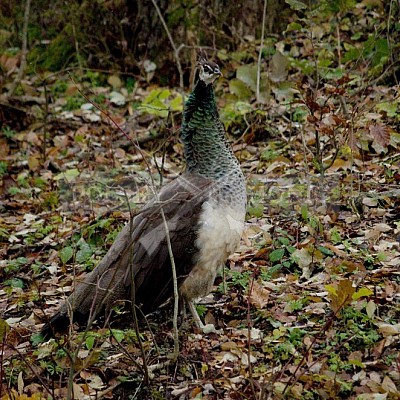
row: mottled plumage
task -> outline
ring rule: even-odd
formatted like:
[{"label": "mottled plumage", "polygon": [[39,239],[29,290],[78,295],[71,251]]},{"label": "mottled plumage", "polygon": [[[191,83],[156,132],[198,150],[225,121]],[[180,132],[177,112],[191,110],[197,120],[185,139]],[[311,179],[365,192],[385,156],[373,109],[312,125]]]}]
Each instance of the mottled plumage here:
[{"label": "mottled plumage", "polygon": [[66,328],[72,319],[78,322],[86,322],[104,309],[107,314],[117,301],[134,299],[144,313],[155,310],[173,294],[171,261],[169,256],[165,228],[161,214],[161,207],[167,222],[178,280],[179,293],[188,303],[209,293],[212,287],[218,268],[222,266],[238,244],[243,229],[246,203],[245,181],[239,165],[225,137],[224,128],[219,118],[212,83],[221,74],[217,64],[201,59],[199,63],[199,80],[186,102],[180,136],[183,143],[186,163],[186,172],[163,188],[158,197],[145,206],[123,229],[106,255],[96,268],[83,280],[42,331],[45,337]]}]

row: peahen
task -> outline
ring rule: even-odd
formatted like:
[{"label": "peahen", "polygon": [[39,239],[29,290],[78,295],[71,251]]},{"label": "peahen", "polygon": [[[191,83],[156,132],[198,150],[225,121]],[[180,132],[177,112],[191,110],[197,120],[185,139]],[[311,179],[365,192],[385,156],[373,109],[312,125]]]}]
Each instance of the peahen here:
[{"label": "peahen", "polygon": [[238,161],[226,139],[223,125],[219,118],[214,93],[213,82],[222,74],[217,64],[200,57],[198,64],[200,77],[185,105],[180,135],[184,148],[186,171],[179,177],[165,186],[156,198],[149,202],[122,230],[105,256],[95,269],[81,282],[58,311],[42,329],[43,337],[50,337],[56,332],[65,330],[72,320],[79,323],[86,323],[103,311],[108,314],[117,301],[132,299],[144,314],[153,311],[173,295],[172,271],[165,226],[162,210],[167,224],[177,274],[180,297],[187,302],[197,324],[202,324],[193,304],[194,300],[205,296],[210,292],[218,269],[225,263],[228,257],[237,248],[244,226],[246,199],[245,180]]}]

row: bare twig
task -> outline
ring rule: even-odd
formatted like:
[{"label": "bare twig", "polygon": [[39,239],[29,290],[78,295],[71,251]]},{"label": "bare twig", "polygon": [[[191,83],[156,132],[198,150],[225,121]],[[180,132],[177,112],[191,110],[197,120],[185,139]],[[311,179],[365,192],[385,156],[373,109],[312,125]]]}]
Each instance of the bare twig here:
[{"label": "bare twig", "polygon": [[[136,310],[136,301],[135,296],[136,292],[135,283],[135,277],[133,273],[131,275],[131,309],[134,322],[134,327],[140,350],[142,357],[143,362],[144,384],[148,386],[149,380],[149,372],[147,363],[145,350],[142,341],[140,334],[138,318]],[[130,206],[129,199],[125,190],[124,191],[125,199],[129,209],[130,217],[129,227],[130,229],[130,235],[132,235],[134,228],[133,222],[134,220],[134,215]],[[133,261],[134,253],[133,255],[134,246],[132,245],[130,249],[130,268],[133,272]]]},{"label": "bare twig", "polygon": [[[173,278],[174,302],[173,324],[174,340],[174,344],[173,361],[177,360],[179,353],[179,334],[177,321],[178,315],[179,303],[179,299],[177,279],[176,268],[170,238],[168,225],[165,216],[163,209],[161,207],[161,214],[164,224],[167,243],[168,250],[171,263]],[[151,0],[154,6],[168,37],[172,47],[174,51],[174,56],[176,64],[178,69],[180,80],[180,87],[182,98],[182,103],[184,103],[183,84],[183,72],[179,57],[179,52],[185,46],[181,45],[178,49],[176,46],[167,25],[157,4],[155,0]]]},{"label": "bare twig", "polygon": [[183,90],[184,86],[183,81],[183,72],[179,57],[179,54],[180,50],[185,46],[183,45],[179,46],[179,48],[177,47],[176,46],[171,34],[159,8],[155,0],[151,0],[155,8],[163,26],[165,30],[172,47],[174,51],[174,56],[176,64],[178,69],[180,81],[180,87],[182,96],[183,98]]},{"label": "bare twig", "polygon": [[385,79],[391,74],[395,75],[395,74],[400,68],[400,60],[397,60],[392,63],[376,78],[365,83],[365,84],[354,90],[353,94],[354,96],[359,95],[365,91],[368,87],[371,87],[376,85],[380,82]]},{"label": "bare twig", "polygon": [[[336,311],[321,328],[319,332],[315,335],[310,343],[307,347],[300,361],[297,365],[295,370],[291,375],[284,388],[282,394],[285,395],[286,391],[295,384],[298,380],[300,376],[296,376],[298,371],[299,371],[306,361],[309,353],[317,341],[318,337],[328,330],[332,325],[334,320],[338,315],[341,311],[345,305],[347,300],[347,296],[340,305]],[[295,355],[292,356],[287,363],[286,366],[288,366],[290,361],[291,363]],[[281,372],[279,380],[281,379],[283,374],[284,368]],[[292,380],[293,377],[293,382]]]},{"label": "bare twig", "polygon": [[25,71],[26,66],[27,46],[28,27],[30,11],[30,6],[31,0],[26,0],[25,6],[24,17],[23,27],[22,34],[22,45],[21,58],[19,70],[16,78],[12,84],[8,94],[11,96],[13,95],[17,86],[23,78]]},{"label": "bare twig", "polygon": [[47,135],[48,129],[47,124],[48,126],[49,108],[49,99],[46,80],[44,80],[44,93],[46,102],[45,103],[45,111],[43,121],[43,136],[42,153],[42,157],[44,163],[46,161],[47,145]]},{"label": "bare twig", "polygon": [[165,216],[162,206],[160,209],[164,225],[167,243],[168,251],[171,263],[172,272],[173,278],[174,305],[173,322],[174,344],[173,360],[176,361],[178,357],[179,353],[179,333],[177,323],[179,304],[179,299],[177,279],[176,269],[173,252],[171,244],[168,225]]},{"label": "bare twig", "polygon": [[72,17],[72,27],[74,42],[77,60],[78,62],[79,71],[81,74],[83,73],[82,64],[79,46],[79,43],[77,39],[76,30],[74,20]]},{"label": "bare twig", "polygon": [[254,381],[253,370],[251,362],[251,336],[252,324],[251,315],[250,311],[251,307],[250,301],[253,289],[255,279],[255,275],[253,274],[248,290],[247,305],[247,330],[248,334],[247,341],[247,352],[248,364],[249,378],[250,386],[254,399],[258,398],[257,397]]},{"label": "bare twig", "polygon": [[311,174],[307,158],[307,151],[313,156],[312,152],[308,147],[306,143],[305,135],[304,130],[304,126],[302,130],[301,128],[301,134],[302,142],[303,146],[302,146],[304,158],[304,164],[306,172],[307,192],[307,196],[306,194],[307,201],[310,201],[311,195],[311,179],[310,181]]},{"label": "bare twig", "polygon": [[[26,365],[27,370],[29,370],[32,375],[36,377],[41,384],[45,391],[49,393],[49,395],[50,395],[52,399],[54,395],[44,380],[43,381],[42,375],[39,374],[37,369],[33,367],[33,365],[27,360],[29,360],[25,355],[21,353],[20,348],[16,347],[9,343],[7,343],[3,339],[2,346],[3,348],[7,347],[13,351],[14,352],[18,354],[22,362],[22,363]],[[2,365],[4,364],[2,359],[0,359]],[[16,397],[9,397],[10,399],[14,399]],[[8,390],[8,385],[6,385],[6,390]],[[1,384],[4,382],[2,379]]]},{"label": "bare twig", "polygon": [[260,44],[260,48],[258,57],[257,70],[257,77],[256,92],[256,96],[257,102],[260,102],[260,90],[261,70],[261,63],[263,47],[264,40],[265,26],[266,13],[267,5],[268,0],[264,0],[263,16],[262,21],[262,27]]},{"label": "bare twig", "polygon": [[[395,61],[393,50],[393,47],[392,36],[390,33],[391,24],[391,20],[393,8],[393,0],[390,0],[389,10],[388,14],[386,32],[386,38],[387,40],[390,53],[390,58],[392,63],[392,65]],[[393,78],[398,86],[399,83],[396,75],[393,71]],[[399,6],[400,5],[396,6],[399,7]]]},{"label": "bare twig", "polygon": [[338,64],[339,67],[343,66],[342,65],[342,63],[341,58],[342,60],[341,51],[341,46],[340,29],[340,24],[338,23],[336,27],[337,43],[338,62]]}]

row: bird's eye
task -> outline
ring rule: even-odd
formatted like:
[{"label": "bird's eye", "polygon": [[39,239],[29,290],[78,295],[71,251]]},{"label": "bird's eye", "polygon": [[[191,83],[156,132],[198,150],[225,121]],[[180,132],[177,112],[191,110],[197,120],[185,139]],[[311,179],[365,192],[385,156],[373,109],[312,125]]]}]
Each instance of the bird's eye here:
[{"label": "bird's eye", "polygon": [[212,68],[208,65],[204,65],[203,67],[205,72],[207,72],[209,74],[213,73],[213,72]]}]

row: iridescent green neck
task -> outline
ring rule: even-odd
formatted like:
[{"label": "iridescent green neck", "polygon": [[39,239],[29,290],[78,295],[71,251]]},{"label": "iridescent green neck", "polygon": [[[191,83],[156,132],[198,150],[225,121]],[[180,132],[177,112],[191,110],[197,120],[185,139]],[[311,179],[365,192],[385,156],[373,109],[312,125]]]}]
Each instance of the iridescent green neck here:
[{"label": "iridescent green neck", "polygon": [[204,81],[199,81],[190,95],[185,105],[180,137],[184,145],[184,150],[186,162],[186,169],[188,172],[195,173],[211,178],[221,178],[234,167],[238,167],[238,163],[232,152],[228,143],[225,137],[223,126],[219,118],[215,100],[214,89],[212,85],[205,85]]}]

